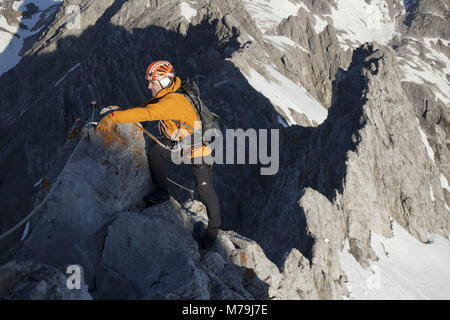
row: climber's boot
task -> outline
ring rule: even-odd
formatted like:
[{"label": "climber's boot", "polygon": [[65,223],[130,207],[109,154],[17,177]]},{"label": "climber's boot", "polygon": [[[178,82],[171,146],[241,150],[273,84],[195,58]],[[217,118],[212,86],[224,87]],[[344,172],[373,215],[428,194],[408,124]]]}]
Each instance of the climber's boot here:
[{"label": "climber's boot", "polygon": [[201,248],[207,250],[211,249],[215,243],[215,242],[217,238],[219,228],[217,227],[212,227],[208,226],[204,235],[201,240],[200,245]]}]

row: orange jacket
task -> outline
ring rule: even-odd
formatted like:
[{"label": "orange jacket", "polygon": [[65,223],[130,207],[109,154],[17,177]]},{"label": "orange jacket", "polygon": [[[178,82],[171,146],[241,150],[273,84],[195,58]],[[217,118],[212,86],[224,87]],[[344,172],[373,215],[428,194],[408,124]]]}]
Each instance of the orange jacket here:
[{"label": "orange jacket", "polygon": [[[162,89],[155,97],[134,108],[121,111],[114,111],[111,115],[111,119],[113,123],[133,123],[147,121],[153,121],[160,120],[160,125],[161,131],[168,139],[177,140],[182,140],[184,136],[191,134],[192,130],[182,125],[180,127],[174,120],[185,124],[190,127],[197,128],[194,122],[200,120],[194,107],[186,97],[182,93],[167,94],[176,91],[181,86],[181,81],[179,77],[175,77],[174,81],[170,87]],[[191,157],[205,156],[210,154],[211,150],[206,145],[201,148],[195,148],[192,152]]]}]

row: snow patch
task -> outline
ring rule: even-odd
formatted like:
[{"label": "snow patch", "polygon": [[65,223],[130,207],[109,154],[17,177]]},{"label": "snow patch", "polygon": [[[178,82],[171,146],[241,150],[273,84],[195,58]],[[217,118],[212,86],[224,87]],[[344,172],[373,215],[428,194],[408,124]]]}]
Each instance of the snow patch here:
[{"label": "snow patch", "polygon": [[19,28],[19,26],[13,26],[9,25],[4,17],[0,15],[0,26],[9,32],[0,31],[0,76],[15,66],[22,58],[19,54],[23,46],[24,39],[42,30],[42,29],[31,31],[39,20],[44,11],[51,6],[62,2],[62,0],[22,0],[20,1],[15,1],[13,5],[13,10],[25,11],[26,5],[33,3],[39,7],[39,11],[34,14],[30,19],[22,19],[21,17],[19,22],[27,26],[28,30]]},{"label": "snow patch", "polygon": [[447,180],[445,176],[441,173],[440,176],[441,185],[443,189],[445,189],[450,192],[450,188]]},{"label": "snow patch", "polygon": [[181,4],[180,9],[180,15],[185,17],[189,23],[191,22],[192,18],[196,16],[197,14],[197,10],[193,8],[189,5],[189,3],[183,1]]},{"label": "snow patch", "polygon": [[0,27],[8,31],[9,32],[0,31],[0,56],[1,60],[0,67],[0,76],[5,72],[10,69],[10,65],[14,65],[18,62],[16,56],[17,56],[15,48],[16,44],[21,41],[13,36],[17,33],[18,26],[10,26],[2,15],[0,15]]},{"label": "snow patch", "polygon": [[316,21],[314,27],[315,31],[317,34],[321,33],[328,24],[328,22],[324,19],[323,19],[317,15],[313,17],[317,20]]},{"label": "snow patch", "polygon": [[344,50],[349,48],[348,42],[351,43],[350,48],[354,48],[366,42],[375,41],[385,45],[396,33],[395,28],[396,24],[389,14],[389,9],[385,0],[372,0],[370,4],[362,0],[337,0],[337,8],[331,7],[332,15],[324,15],[331,18],[336,29],[342,32],[337,35]]},{"label": "snow patch", "polygon": [[[402,71],[402,81],[407,81],[422,84],[426,81],[434,84],[437,88],[437,90],[433,90],[437,101],[439,98],[445,105],[450,106],[450,84],[447,79],[447,75],[450,74],[450,59],[444,54],[433,48],[433,47],[439,39],[435,38],[424,38],[423,42],[418,41],[409,37],[405,38],[409,41],[416,44],[421,43],[423,44],[425,57],[431,60],[431,62],[424,63],[423,59],[420,58],[420,54],[414,46],[408,44],[409,54],[404,54],[403,57],[399,57],[400,67]],[[448,41],[441,40],[444,45],[448,46]]]},{"label": "snow patch", "polygon": [[271,35],[264,35],[264,40],[268,41],[276,45],[282,49],[283,51],[287,48],[292,47],[303,51],[307,53],[309,53],[309,51],[304,48],[300,45],[289,38],[285,36]]},{"label": "snow patch", "polygon": [[[14,26],[9,25],[7,22],[6,18],[4,16],[0,15],[0,27],[1,27],[10,32],[13,33],[17,32],[18,28],[18,25]],[[4,32],[3,30],[2,32]]]},{"label": "snow patch", "polygon": [[271,66],[264,66],[269,74],[271,74],[277,81],[272,81],[267,79],[255,70],[250,68],[248,75],[244,73],[244,75],[252,87],[271,101],[271,103],[281,108],[288,121],[286,121],[288,125],[296,124],[292,111],[296,111],[305,115],[311,121],[313,120],[319,124],[325,120],[329,112],[323,106],[307,93],[305,89],[283,75]]},{"label": "snow patch", "polygon": [[418,129],[421,136],[422,142],[424,145],[426,149],[428,155],[430,159],[434,162],[435,162],[434,157],[434,153],[427,139],[426,135],[421,128],[419,124],[419,121],[416,117],[416,119],[418,123]]},{"label": "snow patch", "polygon": [[386,300],[397,299],[418,299],[422,300],[435,299],[447,299],[450,295],[450,249],[450,241],[446,238],[436,234],[431,234],[432,241],[426,244],[419,241],[413,237],[397,223],[393,220],[393,238],[388,238],[372,233],[371,240],[371,245],[378,257],[378,261],[369,261],[370,267],[367,271],[363,268],[348,251],[349,247],[348,240],[346,240],[344,248],[339,254],[341,264],[348,277],[347,287],[351,289],[350,299],[365,299],[369,300],[376,299]]},{"label": "snow patch", "polygon": [[267,31],[267,30],[276,26],[280,23],[282,19],[286,18],[292,15],[296,16],[300,7],[307,8],[304,4],[295,4],[287,0],[244,0],[244,3],[250,15],[255,21],[256,24],[263,34]]},{"label": "snow patch", "polygon": [[429,186],[430,196],[430,197],[432,201],[435,201],[435,199],[433,191],[431,185]]},{"label": "snow patch", "polygon": [[13,3],[12,8],[13,10],[18,11],[21,7],[24,2],[24,0],[15,0]]}]

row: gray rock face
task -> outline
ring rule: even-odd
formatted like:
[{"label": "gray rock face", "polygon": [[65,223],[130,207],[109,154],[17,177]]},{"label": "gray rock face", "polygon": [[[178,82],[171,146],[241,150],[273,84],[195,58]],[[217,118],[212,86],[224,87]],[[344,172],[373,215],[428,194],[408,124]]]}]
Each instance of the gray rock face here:
[{"label": "gray rock face", "polygon": [[[297,154],[291,158],[303,159],[295,164],[287,162],[281,167],[290,169],[280,173],[282,184],[277,190],[278,202],[270,202],[258,216],[258,221],[264,221],[253,227],[258,230],[253,237],[263,248],[269,258],[286,269],[293,247],[309,260],[317,289],[320,298],[338,298],[345,293],[345,275],[337,262],[337,252],[341,250],[344,238],[348,238],[351,252],[361,264],[367,266],[369,261],[377,258],[370,246],[370,233],[374,232],[389,237],[391,233],[389,221],[391,217],[421,241],[427,241],[427,233],[432,232],[449,236],[449,217],[445,204],[445,197],[439,182],[440,172],[434,161],[430,159],[421,140],[418,121],[402,89],[393,49],[368,43],[355,51],[349,71],[340,73],[337,77],[334,90],[335,99],[325,122],[315,130],[292,129],[291,136],[297,135],[303,138],[303,143],[292,137],[290,143],[297,146]],[[293,199],[299,199],[299,211],[290,207]],[[291,180],[292,170],[298,170],[299,181]],[[430,198],[429,187],[436,191],[434,201]],[[301,193],[296,193],[297,184],[304,189]],[[294,236],[294,230],[301,230],[301,234]],[[283,236],[277,230],[284,230]],[[272,212],[280,212],[276,217]]]},{"label": "gray rock face", "polygon": [[88,293],[87,288],[82,280],[80,289],[69,289],[67,285],[67,278],[62,272],[55,268],[47,265],[35,264],[30,262],[24,263],[10,262],[0,267],[0,299],[29,300],[92,300],[92,296]]},{"label": "gray rock face", "polygon": [[[100,132],[95,133],[93,129],[84,129],[84,140],[80,141],[81,145],[64,171],[60,182],[46,204],[46,208],[43,213],[37,214],[31,224],[34,230],[31,235],[27,238],[18,252],[17,257],[21,260],[31,260],[52,265],[61,265],[78,263],[84,266],[88,285],[93,286],[93,276],[99,248],[103,246],[103,236],[105,226],[114,216],[118,212],[136,205],[146,193],[150,192],[148,164],[145,154],[145,143],[141,132],[130,124],[117,125],[117,133],[104,135]],[[141,186],[137,190],[128,186]]]},{"label": "gray rock face", "polygon": [[351,53],[343,51],[340,47],[334,27],[330,24],[318,35],[314,30],[314,17],[303,9],[301,9],[297,16],[292,16],[284,20],[278,25],[277,34],[287,36],[307,50],[307,52],[299,50],[289,51],[283,59],[286,68],[298,78],[303,86],[326,107],[331,106],[332,87],[332,83],[335,79],[335,75],[339,68],[343,69],[347,69],[351,58]]},{"label": "gray rock face", "polygon": [[408,26],[407,35],[424,37],[439,38],[448,40],[450,36],[448,26],[448,22],[450,14],[449,4],[447,0],[431,0],[429,1],[418,1],[413,5],[410,8],[409,14],[405,22]]},{"label": "gray rock face", "polygon": [[[97,281],[98,295],[104,298],[131,298],[158,299],[162,298],[171,299],[209,299],[207,287],[208,282],[205,274],[197,269],[194,262],[199,260],[199,255],[196,244],[191,236],[182,227],[172,209],[169,202],[153,209],[144,210],[141,214],[131,213],[122,213],[117,216],[113,224],[108,227],[108,231],[100,262]],[[127,286],[131,290],[126,290]]]}]

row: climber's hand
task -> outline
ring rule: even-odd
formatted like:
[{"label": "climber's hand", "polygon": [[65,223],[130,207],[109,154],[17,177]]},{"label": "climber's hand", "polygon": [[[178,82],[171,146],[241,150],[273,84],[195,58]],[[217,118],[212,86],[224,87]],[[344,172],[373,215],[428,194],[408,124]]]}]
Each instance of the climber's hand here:
[{"label": "climber's hand", "polygon": [[98,124],[95,130],[95,131],[99,130],[102,132],[107,132],[112,130],[112,127],[114,123],[112,119],[112,115],[110,114],[108,114],[102,118]]},{"label": "climber's hand", "polygon": [[100,111],[100,115],[102,115],[110,112],[116,110],[120,109],[120,107],[118,106],[109,106],[104,108]]}]

